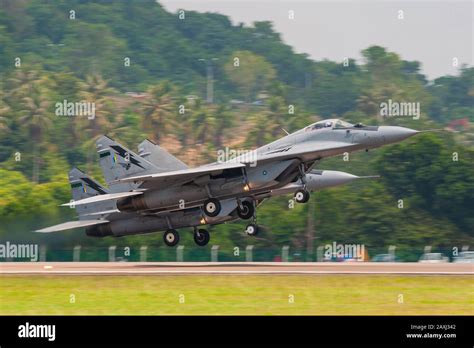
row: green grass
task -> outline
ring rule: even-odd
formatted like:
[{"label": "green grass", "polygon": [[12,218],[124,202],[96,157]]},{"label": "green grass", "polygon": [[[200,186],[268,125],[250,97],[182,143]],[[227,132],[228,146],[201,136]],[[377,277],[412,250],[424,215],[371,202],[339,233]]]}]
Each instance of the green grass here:
[{"label": "green grass", "polygon": [[[0,276],[0,315],[52,315],[56,314],[73,315],[87,314],[93,315],[261,315],[424,315],[447,314],[474,315],[473,277],[469,276],[400,276],[362,275],[289,275],[275,276],[271,275],[253,276],[230,275],[204,276],[198,275],[164,276]],[[180,295],[184,295],[185,303],[179,303]],[[289,295],[294,295],[294,303],[289,303]],[[75,297],[75,303],[69,303],[72,293]],[[403,303],[398,302],[399,294],[403,295]]]}]

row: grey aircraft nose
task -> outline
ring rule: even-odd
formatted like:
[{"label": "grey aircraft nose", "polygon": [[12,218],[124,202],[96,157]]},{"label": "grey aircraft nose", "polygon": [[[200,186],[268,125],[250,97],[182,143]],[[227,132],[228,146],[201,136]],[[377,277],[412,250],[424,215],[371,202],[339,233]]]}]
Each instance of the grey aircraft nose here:
[{"label": "grey aircraft nose", "polygon": [[383,138],[383,142],[386,143],[392,143],[399,142],[403,140],[419,133],[418,131],[408,128],[396,126],[380,126],[379,129],[378,129]]}]

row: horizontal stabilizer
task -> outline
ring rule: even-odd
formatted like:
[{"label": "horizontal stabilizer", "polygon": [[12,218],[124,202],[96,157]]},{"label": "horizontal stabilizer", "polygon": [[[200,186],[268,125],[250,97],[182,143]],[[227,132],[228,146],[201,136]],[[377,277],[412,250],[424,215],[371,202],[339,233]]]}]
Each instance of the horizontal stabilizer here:
[{"label": "horizontal stabilizer", "polygon": [[134,196],[143,194],[143,191],[130,191],[132,192],[127,192],[113,193],[90,197],[88,198],[63,204],[60,206],[74,206],[86,204],[96,203],[105,201],[114,200],[125,197]]},{"label": "horizontal stabilizer", "polygon": [[36,232],[43,233],[47,233],[61,231],[78,228],[86,227],[101,224],[107,223],[110,221],[106,220],[82,220],[80,221],[72,221],[52,226],[42,229],[34,231]]},{"label": "horizontal stabilizer", "polygon": [[92,212],[87,214],[81,215],[81,218],[88,216],[92,216],[107,215],[112,214],[119,213],[121,212],[117,209],[113,209],[113,210],[102,211],[96,212]]}]

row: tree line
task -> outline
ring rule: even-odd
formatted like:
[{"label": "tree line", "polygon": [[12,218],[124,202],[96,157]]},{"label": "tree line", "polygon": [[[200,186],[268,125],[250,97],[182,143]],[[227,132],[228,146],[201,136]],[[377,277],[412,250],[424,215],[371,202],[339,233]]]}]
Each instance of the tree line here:
[{"label": "tree line", "polygon": [[[94,142],[101,134],[107,134],[135,150],[138,143],[145,138],[155,141],[189,164],[196,165],[215,160],[216,152],[226,146],[236,149],[255,148],[322,118],[339,117],[354,123],[403,125],[418,129],[441,129],[452,119],[474,119],[474,68],[462,66],[457,76],[445,76],[429,82],[422,73],[420,63],[408,61],[380,46],[372,46],[362,51],[364,62],[360,64],[351,59],[344,62],[314,61],[285,44],[269,22],[258,22],[251,26],[234,25],[223,15],[186,11],[184,21],[175,13],[168,13],[156,1],[131,2],[58,1],[54,3],[2,0],[0,11],[0,196],[1,239],[39,239],[60,245],[72,245],[78,241],[92,245],[102,245],[110,242],[86,239],[76,231],[58,236],[32,236],[30,230],[74,218],[74,212],[57,206],[70,200],[67,172],[72,166],[78,166],[102,182]],[[258,215],[265,233],[254,243],[261,246],[274,247],[287,243],[304,251],[326,241],[359,242],[376,248],[394,244],[408,248],[430,244],[440,247],[472,242],[474,225],[470,212],[474,207],[472,127],[460,133],[442,132],[421,134],[409,141],[367,153],[351,154],[349,161],[339,157],[322,161],[319,168],[341,170],[360,175],[381,174],[381,179],[364,181],[314,194],[309,204],[289,208],[289,197],[275,198],[263,204]],[[380,104],[388,100],[418,102],[422,105],[420,119],[381,117]],[[241,222],[214,227],[215,243],[229,247],[248,243]],[[95,118],[57,116],[54,105],[65,100],[94,102]],[[207,64],[213,64],[215,98],[212,104],[206,103]],[[153,235],[122,238],[120,242],[137,245],[146,241],[159,244],[160,239]],[[76,19],[70,18],[72,8]]]}]

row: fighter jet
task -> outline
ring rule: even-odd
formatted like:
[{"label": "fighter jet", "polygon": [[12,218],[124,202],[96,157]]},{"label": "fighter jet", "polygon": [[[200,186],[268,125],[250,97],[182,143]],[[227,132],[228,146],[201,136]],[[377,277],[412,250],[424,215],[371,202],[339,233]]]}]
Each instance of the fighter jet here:
[{"label": "fighter jet", "polygon": [[119,236],[164,231],[164,243],[172,247],[180,241],[176,228],[193,227],[195,244],[206,245],[210,238],[208,231],[199,227],[205,225],[214,225],[238,219],[251,220],[246,229],[247,235],[256,235],[258,231],[256,207],[266,199],[279,195],[292,193],[296,202],[305,203],[309,200],[310,192],[346,183],[361,177],[342,172],[314,170],[314,165],[324,158],[354,151],[366,150],[401,141],[419,132],[404,127],[354,125],[338,119],[330,119],[317,122],[262,147],[234,158],[190,169],[182,162],[157,145],[147,140],[140,144],[138,154],[105,136],[97,140],[99,160],[108,188],[104,188],[79,170],[73,169],[69,174],[74,200],[63,205],[77,208],[79,220],[42,229],[36,232],[51,232],[86,226],[86,234],[90,236]]}]

